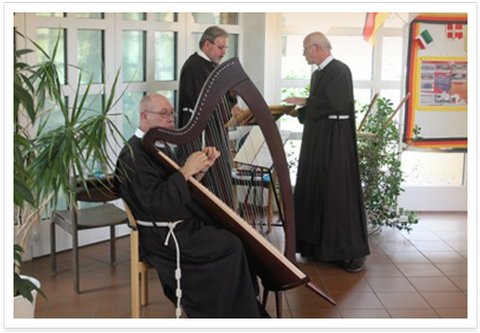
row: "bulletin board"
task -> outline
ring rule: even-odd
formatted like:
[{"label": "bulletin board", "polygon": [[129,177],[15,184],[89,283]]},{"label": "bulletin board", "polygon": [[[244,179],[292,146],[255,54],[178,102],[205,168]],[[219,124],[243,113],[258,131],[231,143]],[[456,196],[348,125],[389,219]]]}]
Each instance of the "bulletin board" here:
[{"label": "bulletin board", "polygon": [[410,23],[407,68],[407,83],[406,90],[410,93],[410,97],[406,104],[403,140],[407,145],[426,148],[438,148],[467,150],[468,69],[467,46],[467,14],[436,14],[430,13],[419,15]]}]

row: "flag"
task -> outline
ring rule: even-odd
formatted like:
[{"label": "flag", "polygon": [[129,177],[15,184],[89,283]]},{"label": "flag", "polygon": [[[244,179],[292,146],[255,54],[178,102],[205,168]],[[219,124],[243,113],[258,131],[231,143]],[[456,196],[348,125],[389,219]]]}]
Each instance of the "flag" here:
[{"label": "flag", "polygon": [[386,20],[391,13],[367,13],[366,19],[363,31],[363,36],[365,41],[370,42],[373,46],[375,43],[375,33]]},{"label": "flag", "polygon": [[463,25],[461,24],[448,24],[446,25],[447,37],[449,39],[462,39],[463,37]]},{"label": "flag", "polygon": [[430,44],[433,40],[433,39],[428,30],[424,29],[419,35],[415,37],[415,40],[420,48],[421,49],[425,49],[426,47],[426,45]]}]

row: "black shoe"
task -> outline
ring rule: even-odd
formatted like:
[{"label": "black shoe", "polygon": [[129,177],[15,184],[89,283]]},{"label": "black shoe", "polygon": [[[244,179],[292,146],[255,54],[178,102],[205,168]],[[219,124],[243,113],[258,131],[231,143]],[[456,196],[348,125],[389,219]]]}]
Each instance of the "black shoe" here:
[{"label": "black shoe", "polygon": [[362,271],[365,267],[365,263],[366,259],[365,257],[358,257],[360,258],[351,259],[348,263],[346,267],[346,269],[348,272],[355,273]]},{"label": "black shoe", "polygon": [[350,260],[339,260],[335,261],[332,261],[331,263],[342,269],[347,269],[348,266],[350,262]]}]

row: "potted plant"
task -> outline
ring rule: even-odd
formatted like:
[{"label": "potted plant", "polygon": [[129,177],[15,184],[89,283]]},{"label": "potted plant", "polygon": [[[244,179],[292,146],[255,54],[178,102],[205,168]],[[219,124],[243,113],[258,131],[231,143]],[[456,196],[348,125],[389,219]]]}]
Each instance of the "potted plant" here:
[{"label": "potted plant", "polygon": [[[43,219],[51,217],[57,208],[59,201],[65,200],[66,204],[75,207],[76,203],[72,195],[75,191],[73,178],[84,185],[88,177],[93,174],[93,167],[100,166],[105,174],[112,169],[114,162],[109,151],[120,136],[124,142],[123,136],[109,115],[115,104],[115,88],[119,75],[118,71],[115,77],[111,89],[96,97],[103,98],[101,110],[92,110],[87,102],[92,81],[82,85],[81,72],[77,85],[74,89],[73,102],[70,106],[66,101],[59,75],[59,70],[55,60],[59,48],[60,33],[50,55],[40,45],[29,39],[36,51],[41,53],[44,59],[35,64],[29,64],[21,60],[23,56],[34,51],[29,49],[15,50],[14,75],[14,178],[15,270],[14,274],[15,284],[15,291],[33,303],[36,291],[43,295],[38,286],[21,276],[20,268],[22,260],[21,255],[33,226]],[[46,126],[54,111],[59,127]],[[20,37],[25,37],[17,32]]]},{"label": "potted plant", "polygon": [[392,119],[396,112],[392,107],[393,103],[388,99],[379,97],[376,101],[376,112],[366,112],[370,105],[364,105],[360,110],[360,114],[365,115],[361,125],[361,130],[358,134],[358,146],[359,164],[368,224],[372,227],[372,232],[379,230],[385,226],[410,231],[412,225],[418,223],[418,217],[414,212],[405,210],[398,205],[398,197],[402,191],[403,173],[401,169],[399,142],[399,136],[398,123]]},{"label": "potted plant", "polygon": [[16,244],[14,246],[14,264],[15,268],[14,273],[14,318],[33,318],[35,309],[36,298],[38,293],[45,297],[45,294],[40,289],[40,282],[36,279],[32,277],[20,274],[20,271],[22,262],[22,258],[21,254],[23,250],[20,245]]},{"label": "potted plant", "polygon": [[29,123],[35,123],[36,115],[34,104],[34,97],[35,91],[29,78],[31,69],[27,64],[21,61],[22,56],[33,51],[25,49],[26,50],[15,50],[14,65],[14,217],[14,229],[15,233],[14,246],[14,313],[15,317],[33,317],[36,298],[38,292],[45,296],[40,290],[40,285],[37,279],[34,280],[21,274],[22,255],[28,233],[35,222],[35,217],[27,219],[23,210],[35,206],[35,200],[30,185],[31,178],[27,170],[29,151],[31,147],[31,138],[24,124]]}]

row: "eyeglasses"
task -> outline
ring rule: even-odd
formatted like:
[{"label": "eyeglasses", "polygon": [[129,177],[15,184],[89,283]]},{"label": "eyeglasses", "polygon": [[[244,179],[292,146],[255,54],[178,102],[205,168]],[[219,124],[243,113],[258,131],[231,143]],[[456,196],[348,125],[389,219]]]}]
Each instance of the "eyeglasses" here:
[{"label": "eyeglasses", "polygon": [[304,48],[303,50],[303,54],[305,54],[309,48],[313,47],[311,46],[315,46],[318,44],[311,44],[311,45]]},{"label": "eyeglasses", "polygon": [[220,46],[216,44],[213,42],[211,42],[211,44],[216,46],[220,51],[226,51],[228,48],[228,46]]},{"label": "eyeglasses", "polygon": [[176,118],[176,112],[174,111],[154,111],[144,110],[145,112],[150,113],[157,114],[163,119],[168,119],[170,117]]}]

